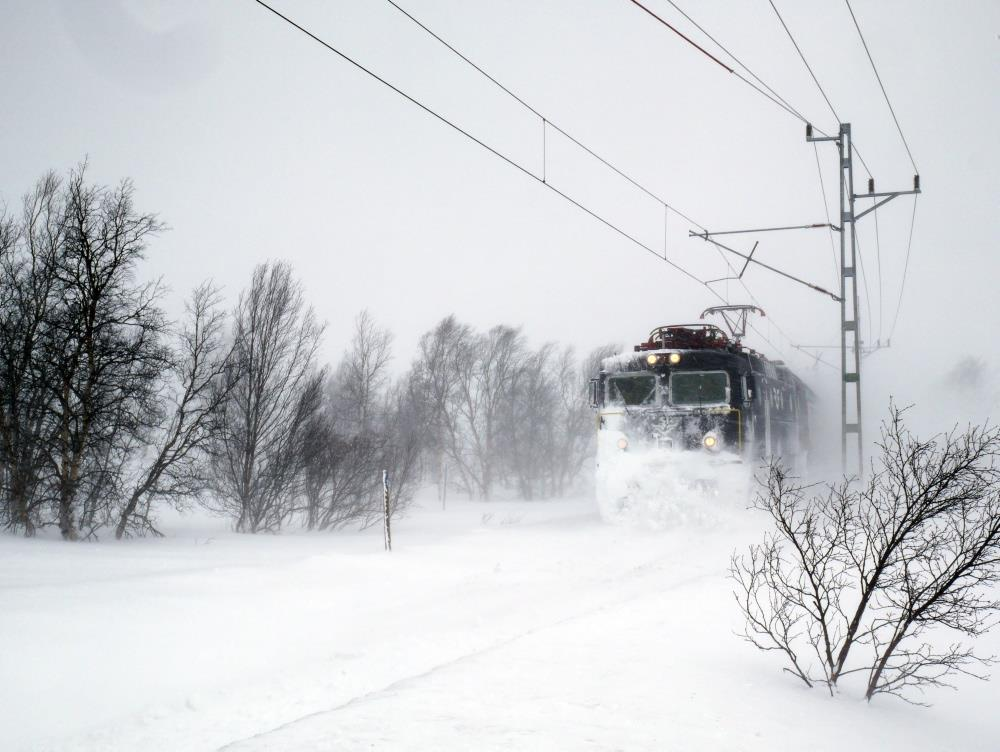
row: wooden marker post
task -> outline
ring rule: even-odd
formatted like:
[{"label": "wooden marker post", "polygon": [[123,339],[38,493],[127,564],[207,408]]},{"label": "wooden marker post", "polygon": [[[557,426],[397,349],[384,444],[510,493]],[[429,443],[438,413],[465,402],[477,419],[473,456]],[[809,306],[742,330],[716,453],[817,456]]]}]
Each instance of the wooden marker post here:
[{"label": "wooden marker post", "polygon": [[384,536],[384,542],[385,550],[391,552],[392,547],[390,521],[390,495],[389,476],[387,470],[383,470],[382,478],[383,482],[383,492]]}]

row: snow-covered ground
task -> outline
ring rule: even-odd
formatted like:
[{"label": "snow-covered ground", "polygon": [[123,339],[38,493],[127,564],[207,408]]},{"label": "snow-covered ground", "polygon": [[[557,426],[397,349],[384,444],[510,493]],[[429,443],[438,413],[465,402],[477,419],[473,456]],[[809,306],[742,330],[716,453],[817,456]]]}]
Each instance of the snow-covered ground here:
[{"label": "snow-covered ground", "polygon": [[[0,749],[9,750],[543,750],[1000,750],[1000,691],[995,683],[960,681],[960,692],[936,692],[928,709],[885,698],[868,706],[850,686],[834,699],[782,673],[779,658],[751,649],[734,634],[740,623],[726,574],[730,552],[758,538],[760,521],[735,505],[664,531],[604,525],[588,499],[556,502],[453,502],[445,512],[430,501],[395,524],[393,553],[382,552],[381,531],[245,536],[230,534],[218,520],[171,520],[167,539],[79,544],[0,537]],[[984,652],[1000,653],[1000,637],[979,643]]]}]

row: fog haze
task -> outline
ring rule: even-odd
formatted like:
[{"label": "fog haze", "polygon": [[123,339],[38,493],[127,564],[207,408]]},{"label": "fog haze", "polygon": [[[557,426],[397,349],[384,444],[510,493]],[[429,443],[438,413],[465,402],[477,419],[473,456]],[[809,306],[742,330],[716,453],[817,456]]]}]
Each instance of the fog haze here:
[{"label": "fog haze", "polygon": [[[631,346],[657,324],[690,321],[717,300],[705,289],[296,31],[253,2],[42,2],[9,4],[0,40],[6,107],[0,130],[0,197],[11,207],[47,168],[63,173],[87,158],[91,181],[135,180],[139,208],[157,212],[170,228],[150,248],[146,273],[168,282],[172,312],[190,287],[211,276],[233,301],[255,264],[274,257],[292,262],[327,329],[323,357],[334,361],[347,344],[352,316],[364,307],[396,334],[398,369],[406,368],[419,335],[450,312],[480,328],[503,322],[523,326],[533,342],[573,343],[581,352],[608,341]],[[684,213],[711,230],[826,222],[813,146],[805,142],[804,125],[727,73],[629,2],[464,3],[446,0],[411,0],[404,7],[550,119]],[[913,400],[966,355],[979,353],[995,365],[988,338],[1000,311],[995,293],[1000,105],[1000,5],[993,3],[864,2],[854,7],[923,179],[907,283],[892,346],[867,358],[866,404],[880,410],[888,391]],[[283,2],[276,8],[529,170],[543,169],[540,121],[386,3]],[[840,116],[849,123],[880,190],[910,188],[913,171],[845,6],[811,1],[778,5]],[[547,180],[637,238],[705,280],[729,275],[728,266],[712,246],[688,237],[689,223],[661,206],[549,130],[545,166]],[[707,2],[683,8],[819,128],[835,131],[837,124],[768,4]],[[791,346],[837,343],[838,305],[813,291],[753,266],[743,279],[767,315],[747,343],[820,378],[836,402],[836,373]],[[904,196],[879,211],[879,255],[871,214],[858,225],[871,302],[862,302],[864,339],[889,338],[904,268],[912,199]],[[839,285],[829,233],[812,230],[759,236],[758,258],[831,290]],[[817,150],[835,223],[835,147],[820,143]],[[650,6],[702,43],[703,38],[665,2]],[[735,282],[714,287],[734,302],[752,302]],[[748,235],[733,241],[745,253],[753,244]],[[829,350],[823,363],[837,365],[837,352]]]}]

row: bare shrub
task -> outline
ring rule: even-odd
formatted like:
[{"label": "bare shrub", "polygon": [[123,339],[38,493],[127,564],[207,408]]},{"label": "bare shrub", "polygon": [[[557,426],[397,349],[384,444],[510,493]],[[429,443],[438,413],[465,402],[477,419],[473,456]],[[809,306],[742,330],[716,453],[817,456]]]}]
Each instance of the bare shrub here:
[{"label": "bare shrub", "polygon": [[[733,557],[731,573],[738,586],[734,594],[746,619],[745,638],[759,648],[783,654],[789,671],[810,686],[822,682],[832,691],[844,675],[865,675],[865,697],[890,694],[911,701],[928,687],[947,686],[956,674],[979,676],[992,657],[975,655],[959,638],[979,636],[993,625],[1000,606],[993,589],[1000,578],[1000,477],[1000,430],[973,426],[922,441],[904,427],[904,411],[892,404],[878,443],[879,454],[865,483],[843,483],[817,495],[772,463],[765,488],[753,505],[771,516],[775,529],[745,555]],[[955,639],[941,642],[949,632]]]}]

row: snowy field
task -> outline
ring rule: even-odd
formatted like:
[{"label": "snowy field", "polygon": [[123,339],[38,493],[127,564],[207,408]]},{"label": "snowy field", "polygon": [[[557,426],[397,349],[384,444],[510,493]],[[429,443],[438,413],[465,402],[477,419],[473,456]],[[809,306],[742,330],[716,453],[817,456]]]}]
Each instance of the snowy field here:
[{"label": "snowy field", "polygon": [[[486,750],[1000,750],[1000,690],[996,684],[962,679],[959,692],[936,691],[928,709],[881,697],[868,706],[849,685],[835,699],[783,673],[777,655],[758,653],[734,635],[740,621],[726,576],[729,554],[758,538],[760,521],[735,505],[668,530],[633,529],[602,524],[591,501],[452,503],[446,511],[429,501],[395,524],[393,553],[383,553],[380,529],[332,534],[234,535],[219,520],[172,518],[166,539],[78,544],[0,537],[0,748],[7,750]],[[1000,635],[991,635],[980,649],[1000,654]]]}]

